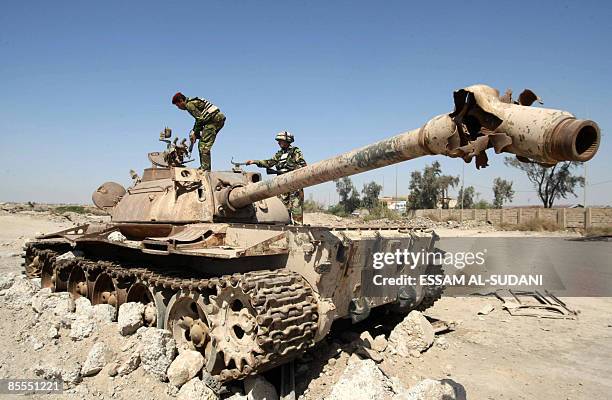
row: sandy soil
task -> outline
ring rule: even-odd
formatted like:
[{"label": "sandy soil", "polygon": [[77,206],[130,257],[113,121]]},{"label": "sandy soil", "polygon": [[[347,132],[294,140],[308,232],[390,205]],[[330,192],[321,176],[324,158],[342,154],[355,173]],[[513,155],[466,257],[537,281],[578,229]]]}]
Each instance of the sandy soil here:
[{"label": "sandy soil", "polygon": [[[424,314],[432,317],[459,322],[456,330],[442,335],[448,343],[448,349],[435,345],[417,358],[403,358],[386,353],[380,368],[390,376],[398,377],[407,387],[425,378],[451,378],[464,386],[470,399],[598,399],[609,398],[612,388],[612,298],[565,298],[569,306],[580,311],[578,320],[559,320],[509,316],[496,298],[443,298]],[[60,338],[53,340],[45,338],[50,323],[28,310],[13,310],[5,304],[0,304],[0,378],[34,377],[33,368],[42,365],[71,366],[84,361],[91,344],[101,339],[119,349],[124,345],[111,324],[85,341],[73,342],[67,336],[67,331],[60,328]],[[340,324],[334,327],[333,335],[296,363],[298,393],[305,399],[319,399],[327,395],[345,368],[349,355],[347,351],[337,351],[338,347],[346,346],[339,337],[346,330],[360,331],[369,330],[373,335],[390,332],[394,325],[394,321],[373,319],[366,324],[351,327]],[[18,213],[0,215],[0,274],[21,270],[19,252],[24,242],[38,232],[48,232],[69,227],[73,222],[61,217]],[[66,396],[71,398],[128,399],[169,398],[166,385],[143,373],[141,369],[126,377],[110,379],[104,371],[92,378],[87,378]],[[486,304],[495,305],[495,311],[481,317],[476,313]],[[462,234],[479,235],[477,230],[438,232],[445,235]],[[480,232],[505,236],[526,234],[522,232]],[[35,351],[32,338],[44,343],[44,348]]]}]

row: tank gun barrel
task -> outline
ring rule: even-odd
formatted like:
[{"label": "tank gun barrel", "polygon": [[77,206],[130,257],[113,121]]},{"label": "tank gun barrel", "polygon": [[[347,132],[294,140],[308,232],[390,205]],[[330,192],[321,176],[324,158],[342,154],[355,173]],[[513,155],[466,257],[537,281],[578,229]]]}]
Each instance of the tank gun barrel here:
[{"label": "tank gun barrel", "polygon": [[436,116],[420,128],[356,149],[265,181],[234,188],[229,194],[227,200],[231,208],[240,208],[260,200],[307,187],[427,155],[443,155],[463,158],[467,163],[476,158],[476,168],[487,167],[486,149],[494,147],[495,153],[513,153],[522,161],[552,165],[564,161],[588,161],[596,154],[600,140],[600,129],[594,121],[577,119],[569,112],[512,103],[510,98],[500,99],[498,91],[485,85],[475,85],[454,92],[455,109],[452,113]]}]

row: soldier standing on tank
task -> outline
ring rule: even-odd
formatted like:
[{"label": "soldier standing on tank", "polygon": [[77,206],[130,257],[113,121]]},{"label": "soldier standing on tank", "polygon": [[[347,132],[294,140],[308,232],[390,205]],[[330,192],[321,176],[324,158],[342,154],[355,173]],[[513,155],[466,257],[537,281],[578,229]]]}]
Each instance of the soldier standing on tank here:
[{"label": "soldier standing on tank", "polygon": [[217,106],[206,100],[195,97],[193,98],[188,98],[178,91],[172,98],[172,103],[179,109],[188,111],[190,115],[194,117],[195,122],[189,136],[192,146],[198,138],[199,140],[198,146],[201,165],[200,169],[204,171],[211,171],[211,149],[215,141],[217,133],[223,128],[226,118]]},{"label": "soldier standing on tank", "polygon": [[[275,168],[279,175],[301,168],[307,165],[299,148],[290,144],[294,142],[294,137],[290,132],[282,131],[277,134],[276,139],[281,149],[271,158],[266,160],[250,160],[246,161],[247,165],[255,164],[259,167],[266,168]],[[303,214],[304,192],[302,188],[300,190],[283,194],[279,197],[289,212],[293,224],[303,224]]]}]

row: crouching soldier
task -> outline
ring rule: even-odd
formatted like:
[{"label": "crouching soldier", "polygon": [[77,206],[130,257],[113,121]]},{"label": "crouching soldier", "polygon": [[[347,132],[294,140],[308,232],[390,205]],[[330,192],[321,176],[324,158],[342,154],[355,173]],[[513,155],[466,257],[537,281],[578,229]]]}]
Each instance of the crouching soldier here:
[{"label": "crouching soldier", "polygon": [[211,150],[219,131],[223,128],[226,118],[217,106],[206,100],[198,98],[188,98],[179,92],[172,97],[172,103],[179,109],[188,111],[191,116],[194,117],[195,121],[193,128],[189,135],[192,146],[198,138],[199,140],[198,146],[200,158],[201,169],[207,171],[211,171]]}]

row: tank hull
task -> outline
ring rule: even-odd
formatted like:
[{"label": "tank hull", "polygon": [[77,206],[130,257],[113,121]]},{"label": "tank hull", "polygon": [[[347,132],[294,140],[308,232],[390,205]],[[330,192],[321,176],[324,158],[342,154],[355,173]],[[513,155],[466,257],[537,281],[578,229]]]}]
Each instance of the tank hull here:
[{"label": "tank hull", "polygon": [[[178,338],[190,337],[181,345],[201,350],[205,356],[208,370],[221,380],[240,379],[286,362],[325,337],[336,319],[349,318],[356,322],[365,319],[373,308],[389,305],[402,305],[405,312],[418,307],[429,294],[416,284],[379,288],[372,286],[372,276],[378,273],[373,264],[373,254],[406,249],[414,252],[433,251],[437,237],[434,233],[400,227],[340,227],[239,224],[139,224],[129,223],[81,227],[44,236],[28,244],[26,266],[37,256],[43,265],[43,286],[56,290],[68,290],[73,297],[85,296],[95,304],[107,303],[119,308],[125,301],[139,301],[147,306],[146,325],[170,330]],[[425,274],[429,265],[422,264],[413,266],[388,264],[381,273],[388,277]],[[57,257],[70,249],[76,258]]]}]

